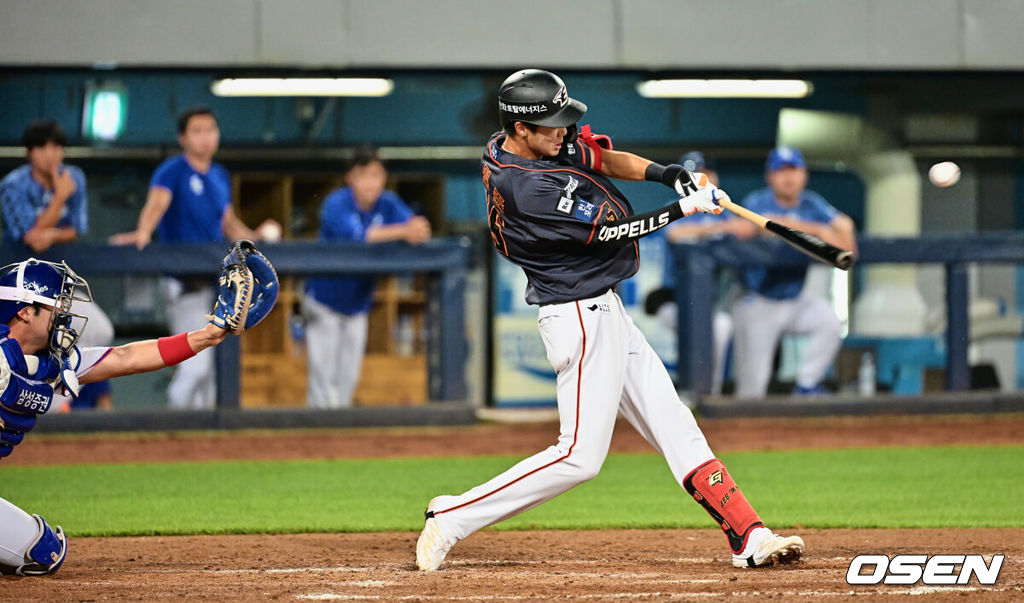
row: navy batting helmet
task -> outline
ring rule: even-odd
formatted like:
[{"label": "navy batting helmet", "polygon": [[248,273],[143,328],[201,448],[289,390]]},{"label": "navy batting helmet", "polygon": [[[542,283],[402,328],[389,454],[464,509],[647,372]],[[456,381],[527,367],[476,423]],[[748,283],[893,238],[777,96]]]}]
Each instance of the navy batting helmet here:
[{"label": "navy batting helmet", "polygon": [[514,122],[519,121],[537,126],[556,127],[569,127],[576,123],[587,111],[587,105],[568,96],[565,84],[558,76],[550,72],[536,69],[525,69],[517,72],[508,77],[500,86],[498,96],[499,120],[503,130],[509,131]]},{"label": "navy batting helmet", "polygon": [[22,262],[11,264],[0,269],[0,324],[5,324],[13,318],[21,308],[35,304],[43,305],[53,309],[50,332],[51,348],[58,352],[67,351],[77,342],[78,334],[71,326],[71,318],[79,318],[87,322],[86,317],[70,312],[73,301],[92,301],[91,292],[87,282],[68,267],[65,262],[55,263],[31,258]]}]

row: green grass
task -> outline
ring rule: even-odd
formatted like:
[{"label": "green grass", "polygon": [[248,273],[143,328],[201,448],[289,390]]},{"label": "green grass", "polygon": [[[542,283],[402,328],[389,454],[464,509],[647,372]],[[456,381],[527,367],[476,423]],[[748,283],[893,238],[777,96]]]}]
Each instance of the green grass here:
[{"label": "green grass", "polygon": [[[0,468],[1,495],[26,510],[40,514],[77,536],[162,534],[419,530],[425,503],[435,494],[460,492],[489,479],[520,459],[515,457],[476,457],[470,458],[80,465]],[[1024,463],[1024,446],[892,448],[736,453],[723,458],[743,490],[770,527],[1024,527]],[[499,526],[503,529],[576,529],[714,527],[705,513],[676,486],[661,456],[640,454],[610,456],[598,478]]]}]

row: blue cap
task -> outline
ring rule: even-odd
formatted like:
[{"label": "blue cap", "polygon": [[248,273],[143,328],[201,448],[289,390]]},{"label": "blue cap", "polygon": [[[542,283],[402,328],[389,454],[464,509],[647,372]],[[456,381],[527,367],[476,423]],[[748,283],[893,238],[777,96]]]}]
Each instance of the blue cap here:
[{"label": "blue cap", "polygon": [[769,153],[765,166],[767,171],[772,172],[787,167],[803,168],[807,166],[802,154],[799,150],[793,147],[777,147]]},{"label": "blue cap", "polygon": [[691,172],[699,172],[705,170],[715,170],[714,162],[707,159],[703,153],[695,150],[684,154],[679,160],[679,164],[687,170]]}]

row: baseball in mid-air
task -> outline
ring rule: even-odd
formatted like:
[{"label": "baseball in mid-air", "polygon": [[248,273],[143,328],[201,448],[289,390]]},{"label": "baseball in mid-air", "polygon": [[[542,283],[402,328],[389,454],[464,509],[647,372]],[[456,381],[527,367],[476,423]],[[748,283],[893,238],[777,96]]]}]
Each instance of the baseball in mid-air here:
[{"label": "baseball in mid-air", "polygon": [[955,185],[959,180],[961,176],[961,171],[958,165],[953,162],[947,161],[934,164],[929,170],[928,175],[932,184],[941,188],[949,187]]},{"label": "baseball in mid-air", "polygon": [[260,230],[261,240],[268,243],[276,243],[280,241],[282,237],[282,229],[280,225],[272,222],[268,222],[261,227]]}]

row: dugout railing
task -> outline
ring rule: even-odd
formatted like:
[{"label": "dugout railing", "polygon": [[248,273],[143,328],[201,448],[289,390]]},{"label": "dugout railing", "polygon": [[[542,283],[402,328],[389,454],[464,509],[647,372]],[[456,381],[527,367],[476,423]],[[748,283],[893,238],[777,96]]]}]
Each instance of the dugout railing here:
[{"label": "dugout railing", "polygon": [[691,392],[707,414],[830,414],[838,412],[873,412],[886,405],[895,410],[920,411],[1024,410],[1024,396],[1013,394],[969,394],[970,370],[968,362],[969,330],[969,265],[977,263],[1024,264],[1024,234],[1016,232],[991,232],[985,233],[930,235],[913,238],[859,238],[857,265],[894,263],[940,264],[944,267],[947,323],[945,335],[945,393],[941,396],[881,396],[873,403],[841,396],[825,397],[803,404],[788,400],[778,404],[767,404],[762,401],[708,402],[711,383],[712,310],[716,285],[716,268],[756,265],[796,267],[811,262],[808,258],[769,238],[740,241],[728,238],[670,246],[674,261],[676,300],[687,300],[678,306],[678,384],[680,389]]},{"label": "dugout railing", "polygon": [[[421,275],[428,276],[426,326],[428,393],[431,404],[417,407],[348,408],[330,412],[307,409],[240,409],[241,370],[239,337],[228,337],[216,350],[218,408],[212,411],[169,411],[165,409],[129,411],[110,413],[77,413],[50,417],[39,426],[46,431],[84,431],[98,429],[195,429],[214,428],[332,426],[389,424],[469,423],[475,420],[472,406],[468,401],[466,376],[467,344],[464,318],[466,279],[471,260],[471,243],[466,237],[437,238],[417,247],[401,243],[368,244],[343,242],[293,241],[259,245],[281,276],[380,274]],[[4,265],[31,257],[51,261],[65,260],[82,277],[160,276],[210,276],[213,283],[229,244],[164,245],[157,243],[143,249],[84,243],[54,247],[42,254],[32,254],[22,246],[0,245],[0,262]]]}]

